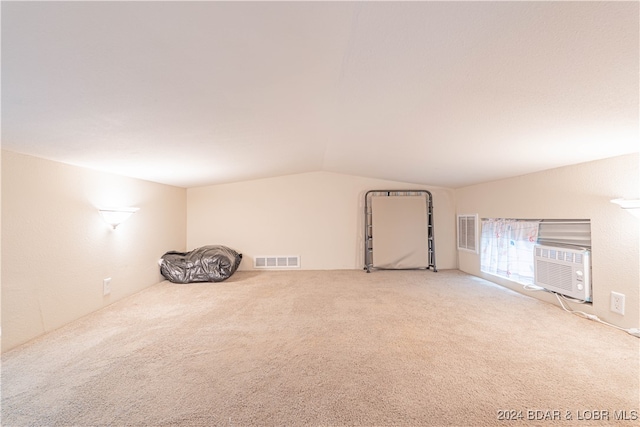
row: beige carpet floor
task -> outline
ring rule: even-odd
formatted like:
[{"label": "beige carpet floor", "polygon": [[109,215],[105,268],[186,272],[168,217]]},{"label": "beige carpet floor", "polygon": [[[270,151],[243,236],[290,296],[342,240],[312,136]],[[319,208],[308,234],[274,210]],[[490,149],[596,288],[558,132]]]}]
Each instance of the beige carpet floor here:
[{"label": "beige carpet floor", "polygon": [[559,308],[453,270],[449,271],[403,271],[239,272],[224,283],[179,285],[164,282],[36,340],[2,355],[2,426],[328,426],[639,425],[639,338],[564,312]]}]

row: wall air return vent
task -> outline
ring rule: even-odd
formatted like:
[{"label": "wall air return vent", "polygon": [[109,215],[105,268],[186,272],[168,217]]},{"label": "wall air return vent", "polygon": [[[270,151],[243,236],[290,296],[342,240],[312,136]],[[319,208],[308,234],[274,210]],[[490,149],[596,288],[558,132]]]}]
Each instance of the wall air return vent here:
[{"label": "wall air return vent", "polygon": [[457,235],[458,239],[457,248],[459,250],[479,253],[478,223],[478,214],[472,214],[470,215],[457,215]]},{"label": "wall air return vent", "polygon": [[294,268],[300,268],[300,255],[288,255],[286,256],[258,256],[254,257],[254,268],[261,269],[271,269]]}]

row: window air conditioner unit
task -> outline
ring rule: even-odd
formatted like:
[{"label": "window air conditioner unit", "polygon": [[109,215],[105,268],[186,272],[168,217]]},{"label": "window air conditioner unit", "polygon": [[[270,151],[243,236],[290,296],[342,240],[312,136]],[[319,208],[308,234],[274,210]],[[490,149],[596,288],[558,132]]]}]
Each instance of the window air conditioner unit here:
[{"label": "window air conditioner unit", "polygon": [[591,276],[590,251],[585,249],[575,249],[556,246],[535,245],[534,254],[534,283],[538,286],[563,295],[585,301],[591,301]]}]

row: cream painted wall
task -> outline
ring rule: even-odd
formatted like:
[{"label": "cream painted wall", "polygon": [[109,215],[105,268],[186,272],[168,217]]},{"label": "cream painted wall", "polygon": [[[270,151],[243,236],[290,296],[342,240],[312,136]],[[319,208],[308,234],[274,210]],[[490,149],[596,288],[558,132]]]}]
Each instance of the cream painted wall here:
[{"label": "cream painted wall", "polygon": [[[637,153],[522,176],[458,189],[455,193],[458,214],[478,213],[480,217],[531,218],[580,218],[591,219],[593,306],[581,305],[579,308],[613,324],[624,327],[639,327],[640,309],[640,220],[609,201],[615,198],[640,198],[640,159]],[[459,252],[459,268],[468,273],[486,278],[520,292],[557,304],[552,295],[545,293],[524,291],[519,284],[480,272],[480,256],[466,252]],[[626,294],[626,307],[624,316],[609,311],[611,290]]]},{"label": "cream painted wall", "polygon": [[[363,197],[371,189],[428,189],[434,196],[437,265],[439,269],[456,268],[486,278],[510,288],[555,303],[547,294],[525,292],[520,285],[481,273],[478,255],[455,251],[455,213],[477,213],[482,217],[547,218],[589,218],[592,222],[594,307],[579,307],[623,327],[638,327],[640,312],[640,221],[609,202],[613,197],[639,198],[640,159],[637,154],[572,166],[454,190],[323,172],[309,173],[237,183],[185,189],[98,172],[2,150],[1,202],[2,256],[2,350],[9,349],[162,280],[156,261],[166,250],[185,250],[208,244],[226,244],[244,253],[241,269],[251,270],[254,255],[301,255],[302,269],[362,269]],[[103,222],[96,209],[98,205],[134,205],[142,209],[115,231]],[[612,290],[626,294],[626,316],[609,312],[609,294]],[[112,277],[112,294],[102,296],[102,278]]]},{"label": "cream painted wall", "polygon": [[[163,280],[157,262],[165,251],[173,249],[184,250],[186,242],[186,189],[103,173],[6,151],[2,151],[2,349],[9,349]],[[95,207],[100,206],[138,206],[140,210],[114,231],[104,222]],[[102,282],[105,277],[112,277],[110,296],[103,296]]]},{"label": "cream painted wall", "polygon": [[364,196],[367,190],[384,189],[425,189],[432,192],[434,201],[436,260],[438,269],[456,268],[454,197],[453,190],[351,176],[326,172],[316,172],[236,183],[187,189],[187,247],[191,249],[208,244],[221,244],[229,246],[243,253],[243,260],[239,269],[248,270],[253,269],[253,258],[260,255],[301,255],[301,269],[311,270],[336,269],[362,269],[364,265],[363,254],[363,222]]}]

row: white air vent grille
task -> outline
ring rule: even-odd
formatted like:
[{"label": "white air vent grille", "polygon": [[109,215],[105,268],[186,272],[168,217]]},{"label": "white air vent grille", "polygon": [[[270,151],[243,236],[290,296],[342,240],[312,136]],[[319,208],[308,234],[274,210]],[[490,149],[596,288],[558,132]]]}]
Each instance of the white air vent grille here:
[{"label": "white air vent grille", "polygon": [[569,291],[573,291],[572,276],[572,267],[538,259],[536,261],[537,273],[538,273],[537,277],[538,283],[548,285],[552,284],[556,287]]},{"label": "white air vent grille", "polygon": [[458,243],[457,248],[460,250],[475,252],[477,253],[479,249],[478,228],[478,214],[474,214],[472,215],[458,215],[457,218],[458,221],[457,226]]},{"label": "white air vent grille", "polygon": [[268,269],[291,268],[300,268],[300,255],[290,255],[284,256],[280,256],[256,256],[254,259],[254,268]]}]

